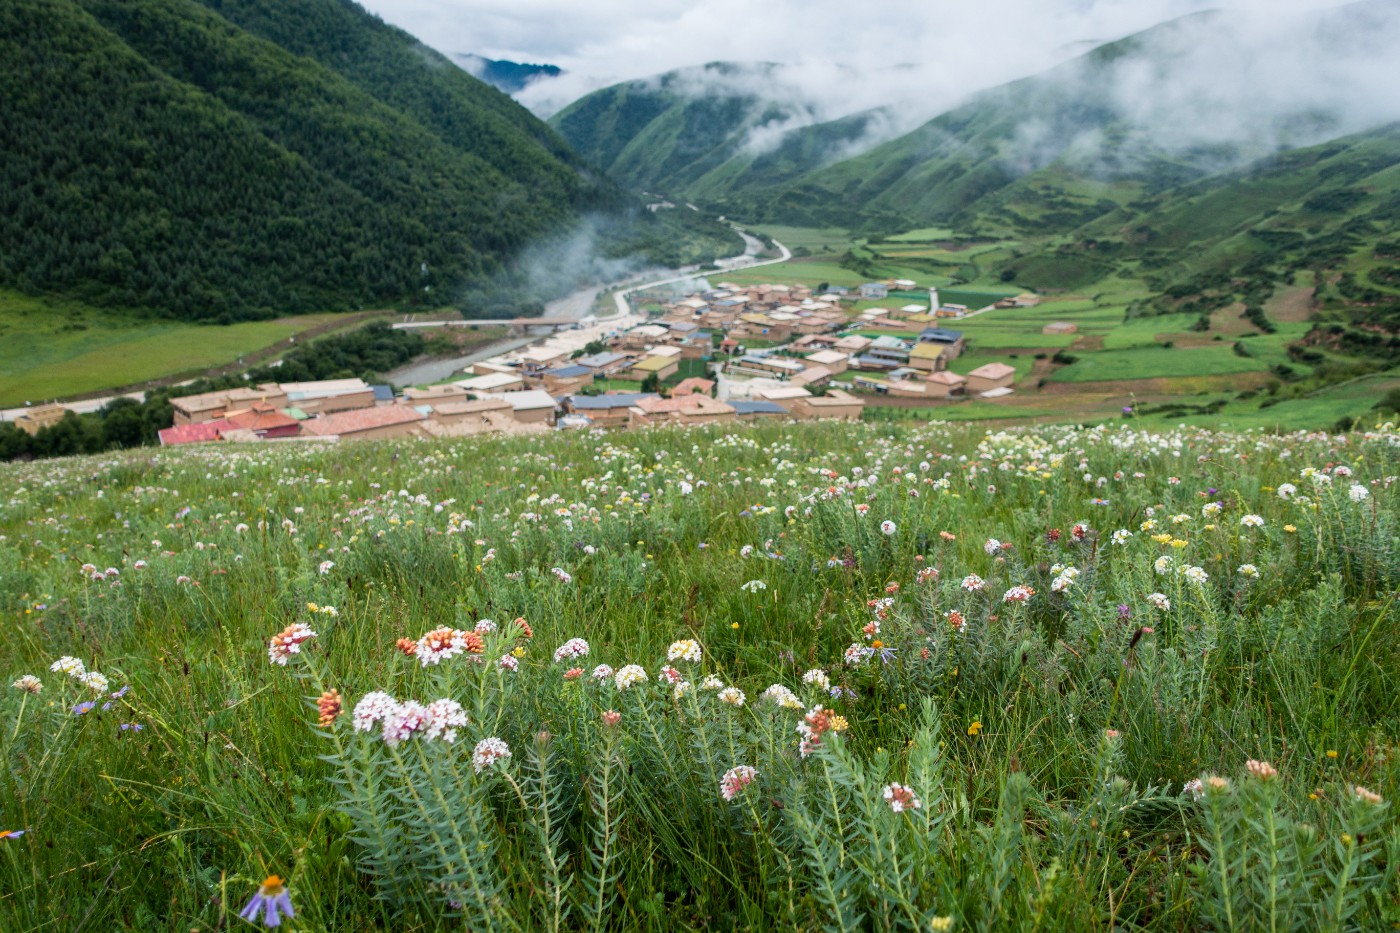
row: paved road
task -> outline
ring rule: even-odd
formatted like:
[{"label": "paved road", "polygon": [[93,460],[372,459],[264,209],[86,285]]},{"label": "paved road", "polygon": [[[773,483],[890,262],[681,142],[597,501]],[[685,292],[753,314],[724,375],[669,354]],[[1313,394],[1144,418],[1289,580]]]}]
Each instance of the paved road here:
[{"label": "paved road", "polygon": [[[662,285],[686,281],[709,276],[722,276],[727,269],[722,267],[718,272],[700,275],[697,267],[682,274],[625,288],[613,293],[619,315],[627,315],[632,312],[627,296],[634,292]],[[728,268],[736,269],[740,268],[747,269],[787,262],[791,259],[791,251],[778,241],[773,240],[773,244],[779,249],[781,254],[779,258],[753,262],[741,265],[733,265]],[[746,251],[743,257],[735,257],[736,260],[757,255],[764,247],[763,242],[736,227],[736,231],[746,242]]]}]

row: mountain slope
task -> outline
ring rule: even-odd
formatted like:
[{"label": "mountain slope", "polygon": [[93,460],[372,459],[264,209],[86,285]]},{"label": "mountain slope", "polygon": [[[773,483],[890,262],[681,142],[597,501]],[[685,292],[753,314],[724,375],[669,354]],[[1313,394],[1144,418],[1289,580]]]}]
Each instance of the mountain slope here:
[{"label": "mountain slope", "polygon": [[64,292],[98,304],[150,308],[178,317],[233,320],[306,310],[330,310],[411,300],[429,285],[450,294],[496,275],[525,245],[599,210],[619,216],[635,209],[611,184],[590,177],[559,136],[509,99],[344,0],[10,0],[0,10],[0,142],[0,282],[32,291]]},{"label": "mountain slope", "polygon": [[[881,134],[841,123],[810,125],[781,136],[785,118],[770,100],[727,92],[722,68],[610,88],[585,98],[554,120],[567,139],[626,186],[654,188],[747,219],[803,225],[833,224],[876,231],[944,224],[985,237],[1063,234],[1145,196],[1238,167],[1283,148],[1305,146],[1400,118],[1400,103],[1382,90],[1400,81],[1400,62],[1390,53],[1400,40],[1400,1],[1364,0],[1351,6],[1267,19],[1224,13],[1196,13],[1104,45],[1040,74],[985,91],[906,134],[853,154]],[[777,172],[765,170],[761,160],[790,146],[795,154]],[[845,152],[805,144],[827,138],[839,141]]]},{"label": "mountain slope", "polygon": [[731,192],[748,189],[758,190],[796,178],[848,155],[852,141],[876,133],[888,139],[890,114],[880,109],[824,122],[816,105],[805,101],[802,93],[786,84],[785,66],[768,63],[748,64],[720,62],[611,86],[585,96],[553,116],[549,121],[582,156],[627,188],[719,203]]},{"label": "mountain slope", "polygon": [[457,53],[452,55],[453,60],[475,77],[507,94],[515,94],[536,81],[560,76],[564,72],[558,66],[522,63],[505,60],[495,60],[471,53]]}]

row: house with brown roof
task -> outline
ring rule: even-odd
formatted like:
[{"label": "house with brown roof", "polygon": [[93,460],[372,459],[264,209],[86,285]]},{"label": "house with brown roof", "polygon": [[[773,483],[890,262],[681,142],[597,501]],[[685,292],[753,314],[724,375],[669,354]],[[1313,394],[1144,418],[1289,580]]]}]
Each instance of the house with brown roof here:
[{"label": "house with brown roof", "polygon": [[433,412],[429,417],[431,421],[441,424],[456,424],[473,423],[483,426],[490,426],[502,421],[514,421],[513,410],[509,402],[499,397],[447,402],[434,406]]},{"label": "house with brown roof", "polygon": [[824,385],[832,378],[833,372],[825,366],[809,366],[792,376],[789,381],[794,385],[807,387]]},{"label": "house with brown roof", "polygon": [[173,424],[177,426],[205,423],[221,418],[228,405],[228,396],[226,390],[181,397],[171,398],[170,402],[173,412]]},{"label": "house with brown roof", "polygon": [[26,409],[14,419],[13,423],[19,428],[32,436],[40,430],[55,425],[64,418],[68,410],[63,405],[55,403],[35,406]]},{"label": "house with brown roof", "polygon": [[296,418],[276,409],[269,403],[259,400],[247,409],[227,412],[221,422],[231,428],[249,431],[258,439],[273,439],[299,436],[300,432],[300,422]]},{"label": "house with brown roof", "polygon": [[930,397],[947,398],[955,396],[960,396],[964,393],[967,382],[966,378],[950,371],[946,370],[929,374],[925,380],[929,387],[929,393]]},{"label": "house with brown roof", "polygon": [[644,397],[638,400],[632,410],[630,423],[634,426],[664,424],[710,424],[736,420],[737,416],[734,408],[707,395],[691,394],[677,398]]},{"label": "house with brown roof", "polygon": [[967,375],[966,390],[968,394],[978,394],[997,389],[1010,389],[1015,375],[1015,369],[1009,365],[997,362],[986,364],[971,371]]},{"label": "house with brown roof", "polygon": [[413,436],[418,433],[416,425],[425,420],[425,415],[413,407],[396,405],[353,410],[325,415],[301,423],[303,434],[321,437],[337,437],[342,440],[376,439]]},{"label": "house with brown roof", "polygon": [[530,423],[549,424],[553,422],[558,403],[550,394],[542,390],[528,390],[521,392],[512,392],[495,395],[483,395],[482,398],[493,397],[506,401],[512,407],[512,417],[519,423]]},{"label": "house with brown roof", "polygon": [[714,381],[698,377],[690,377],[681,381],[672,391],[672,398],[678,398],[693,394],[700,394],[708,396],[713,392],[715,385]]},{"label": "house with brown roof", "polygon": [[221,421],[206,421],[197,423],[178,424],[159,431],[158,436],[161,446],[174,446],[186,444],[216,442],[222,440]]},{"label": "house with brown roof", "polygon": [[822,396],[815,396],[794,400],[790,409],[797,417],[809,419],[833,419],[855,421],[862,419],[866,401],[843,390],[832,389]]},{"label": "house with brown roof", "polygon": [[804,360],[813,365],[823,367],[833,374],[840,374],[847,370],[850,359],[848,354],[832,349],[824,349],[807,355]]}]

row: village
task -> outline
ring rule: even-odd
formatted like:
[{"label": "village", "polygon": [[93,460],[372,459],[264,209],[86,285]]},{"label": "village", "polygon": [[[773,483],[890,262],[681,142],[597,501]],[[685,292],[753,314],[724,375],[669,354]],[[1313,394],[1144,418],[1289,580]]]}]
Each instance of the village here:
[{"label": "village", "polygon": [[[218,442],[329,441],[405,437],[450,438],[487,433],[535,433],[574,428],[635,428],[664,424],[698,424],[761,419],[862,419],[867,404],[885,397],[943,403],[962,398],[997,398],[1013,393],[1014,368],[994,361],[959,376],[948,367],[968,346],[963,332],[950,325],[971,314],[1037,304],[1038,296],[1022,293],[977,310],[940,302],[936,287],[922,290],[911,280],[871,282],[854,289],[773,284],[708,286],[704,289],[688,292],[645,291],[636,297],[644,310],[604,321],[592,319],[501,355],[470,364],[450,382],[400,390],[354,378],[311,382],[267,383],[171,399],[175,424],[159,433],[162,445]],[[873,301],[892,305],[856,308]]]}]

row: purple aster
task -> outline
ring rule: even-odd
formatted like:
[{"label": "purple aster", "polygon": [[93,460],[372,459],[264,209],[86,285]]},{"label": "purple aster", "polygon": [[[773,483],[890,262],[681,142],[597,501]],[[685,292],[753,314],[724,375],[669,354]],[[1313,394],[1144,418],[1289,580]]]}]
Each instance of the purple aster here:
[{"label": "purple aster", "polygon": [[74,705],[72,711],[73,715],[83,715],[92,710],[95,705],[95,701],[88,701]]},{"label": "purple aster", "polygon": [[273,875],[268,877],[259,889],[240,913],[241,918],[254,923],[258,922],[261,913],[261,923],[270,928],[280,926],[282,913],[290,919],[295,916],[289,894],[283,881],[279,876]]}]

